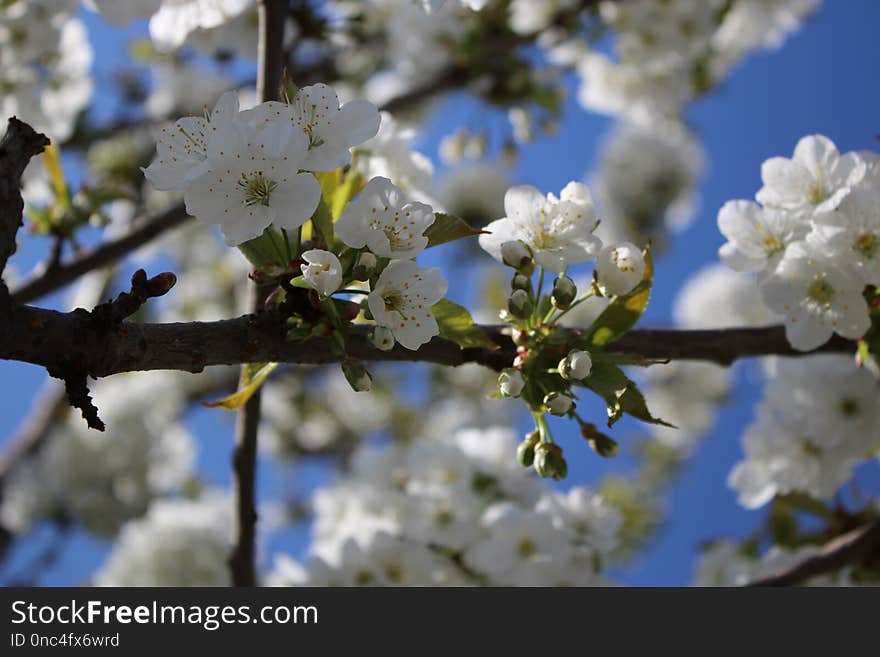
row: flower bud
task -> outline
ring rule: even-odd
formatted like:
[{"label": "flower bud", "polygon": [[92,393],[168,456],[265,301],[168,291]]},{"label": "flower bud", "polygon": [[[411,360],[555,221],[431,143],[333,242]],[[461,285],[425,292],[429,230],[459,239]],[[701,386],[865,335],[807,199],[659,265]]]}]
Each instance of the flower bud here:
[{"label": "flower bud", "polygon": [[344,376],[355,392],[370,391],[372,387],[372,380],[371,376],[364,366],[358,361],[347,360],[340,363]]},{"label": "flower bud", "polygon": [[528,246],[521,240],[512,240],[503,243],[501,246],[501,253],[504,264],[518,270],[523,270],[528,268],[532,263],[532,253]]},{"label": "flower bud", "polygon": [[521,393],[525,386],[525,381],[520,371],[512,368],[506,368],[499,374],[498,381],[501,394],[506,397],[518,397]]},{"label": "flower bud", "polygon": [[548,412],[556,416],[564,416],[575,407],[573,398],[565,393],[551,392],[545,396],[543,402]]},{"label": "flower bud", "polygon": [[382,351],[389,351],[394,347],[395,341],[391,330],[386,327],[380,326],[376,326],[373,330],[370,336],[371,343],[378,349]]},{"label": "flower bud", "polygon": [[577,294],[577,288],[573,280],[569,276],[561,275],[554,280],[551,301],[554,306],[561,310],[565,310],[570,307]]},{"label": "flower bud", "polygon": [[632,291],[643,278],[646,266],[643,254],[636,246],[628,242],[624,242],[614,246],[608,246],[602,249],[597,259],[596,272],[600,284],[607,295],[625,295]]},{"label": "flower bud", "polygon": [[529,336],[527,332],[518,328],[512,328],[511,333],[511,338],[514,344],[518,346],[523,346],[529,341]]},{"label": "flower bud", "polygon": [[555,480],[559,480],[564,479],[567,474],[567,464],[563,456],[562,450],[557,444],[542,442],[535,446],[534,451],[534,467],[538,474],[543,478],[551,478]]},{"label": "flower bud", "polygon": [[608,458],[616,456],[618,451],[618,443],[606,435],[598,431],[595,425],[590,423],[586,423],[581,426],[581,434],[588,442],[591,448],[600,456],[604,458]]},{"label": "flower bud", "polygon": [[377,257],[372,253],[365,251],[359,255],[352,272],[352,277],[356,280],[365,281],[369,279],[375,271],[377,264]]},{"label": "flower bud", "polygon": [[328,251],[317,249],[312,249],[301,254],[306,263],[300,266],[305,282],[318,293],[321,298],[326,298],[338,289],[342,283],[342,268],[337,256]]},{"label": "flower bud", "polygon": [[565,358],[560,361],[558,368],[559,375],[564,379],[580,381],[587,377],[591,373],[592,362],[590,356],[586,351],[578,350],[572,350]]},{"label": "flower bud", "polygon": [[533,431],[526,435],[524,440],[520,443],[517,449],[517,461],[524,467],[530,467],[533,465],[535,456],[535,448],[540,440],[540,435],[538,431]]},{"label": "flower bud", "polygon": [[511,315],[517,318],[522,319],[529,317],[533,309],[533,305],[529,295],[525,290],[519,289],[513,291],[508,300],[508,309]]},{"label": "flower bud", "polygon": [[514,276],[511,282],[511,288],[514,290],[519,290],[517,289],[528,291],[531,287],[531,279],[523,274],[517,272]]}]

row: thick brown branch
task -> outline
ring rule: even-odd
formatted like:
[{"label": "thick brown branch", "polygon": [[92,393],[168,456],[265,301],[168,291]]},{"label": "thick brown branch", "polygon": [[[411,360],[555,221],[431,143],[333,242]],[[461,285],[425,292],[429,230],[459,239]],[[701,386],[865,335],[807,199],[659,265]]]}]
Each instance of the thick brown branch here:
[{"label": "thick brown branch", "polygon": [[818,553],[787,569],[759,579],[747,584],[751,587],[777,587],[797,585],[813,577],[834,571],[868,557],[880,555],[880,519],[874,522],[840,536],[824,546]]},{"label": "thick brown branch", "polygon": [[138,228],[123,237],[104,244],[93,251],[65,264],[60,265],[42,274],[24,282],[12,292],[13,300],[18,303],[29,303],[45,295],[64,287],[90,271],[109,265],[148,243],[163,233],[180,225],[193,218],[186,213],[183,203],[179,203],[147,220]]},{"label": "thick brown branch", "polygon": [[[81,310],[68,313],[23,306],[18,309],[9,339],[0,344],[0,358],[51,367],[62,359],[71,359],[92,377],[102,377],[124,372],[162,369],[198,372],[208,366],[270,361],[314,365],[340,362],[326,339],[314,339],[304,342],[286,341],[284,319],[270,312],[211,322],[152,324],[124,322],[113,332],[97,330],[89,313]],[[798,356],[803,354],[792,349],[781,326],[760,328],[705,330],[633,330],[608,347],[609,351],[660,359],[699,360],[727,364],[744,357],[772,355]],[[501,347],[496,350],[473,348],[461,349],[454,343],[436,338],[416,352],[397,346],[389,352],[378,351],[367,341],[367,327],[353,327],[349,340],[348,354],[367,361],[419,361],[454,366],[472,362],[497,370],[509,366],[515,356],[515,349],[509,338],[501,333],[501,327],[487,326],[482,329]],[[855,343],[836,337],[815,351],[828,352],[854,352]]]}]

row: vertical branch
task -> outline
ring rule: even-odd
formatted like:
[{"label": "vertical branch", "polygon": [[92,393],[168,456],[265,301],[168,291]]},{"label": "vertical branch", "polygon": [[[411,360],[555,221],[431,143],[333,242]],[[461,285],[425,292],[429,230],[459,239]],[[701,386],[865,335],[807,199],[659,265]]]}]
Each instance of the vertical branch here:
[{"label": "vertical branch", "polygon": [[18,230],[21,226],[24,204],[20,191],[20,180],[31,158],[42,152],[45,147],[49,145],[49,140],[45,135],[38,133],[29,125],[12,116],[8,121],[7,129],[0,142],[0,339],[5,339],[11,323],[13,312],[13,302],[2,276],[8,260],[16,252],[16,238]]},{"label": "vertical branch", "polygon": [[[236,427],[236,443],[233,456],[234,490],[236,505],[235,528],[235,542],[229,561],[233,586],[256,586],[256,562],[255,540],[257,517],[256,502],[256,468],[258,433],[261,409],[261,394],[258,389],[239,412]],[[259,102],[277,100],[283,69],[283,37],[287,6],[286,0],[260,0],[258,7],[259,33],[257,92]],[[251,310],[256,313],[262,308],[266,292],[255,285],[251,289]]]}]

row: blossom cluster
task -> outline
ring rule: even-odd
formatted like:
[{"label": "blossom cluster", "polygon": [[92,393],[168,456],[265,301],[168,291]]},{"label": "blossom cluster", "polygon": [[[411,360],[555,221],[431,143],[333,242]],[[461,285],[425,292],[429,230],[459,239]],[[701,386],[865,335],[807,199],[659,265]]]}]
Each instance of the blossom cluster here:
[{"label": "blossom cluster", "polygon": [[[573,385],[591,387],[601,394],[601,384],[592,384],[593,360],[597,355],[589,342],[569,343],[564,333],[555,331],[555,327],[571,310],[596,297],[625,297],[642,283],[648,267],[643,252],[628,241],[606,246],[594,233],[599,224],[589,189],[583,183],[570,182],[559,194],[544,195],[532,186],[511,187],[505,195],[505,217],[489,224],[479,239],[481,247],[500,262],[516,270],[510,283],[512,291],[500,318],[512,324],[511,334],[519,354],[511,367],[502,371],[498,379],[501,396],[520,397],[530,409],[535,420],[535,431],[528,434],[517,452],[522,466],[533,466],[541,476],[562,479],[568,470],[561,448],[553,442],[545,414],[570,417],[580,423],[583,435],[600,454],[608,456],[616,449],[615,443],[577,413]],[[614,377],[618,392],[605,397],[611,426],[625,410],[619,399],[627,388],[634,385],[614,364],[605,362],[602,366],[606,376]],[[580,296],[574,280],[566,274],[570,267],[596,259],[594,278]],[[550,295],[542,294],[545,273],[555,274]],[[644,421],[656,421],[642,404],[639,413]],[[532,280],[537,267],[537,286]]]},{"label": "blossom cluster", "polygon": [[322,192],[317,179],[305,171],[330,171],[351,161],[349,148],[375,135],[379,121],[376,109],[364,101],[354,101],[340,107],[335,91],[324,84],[300,89],[290,103],[267,102],[247,111],[239,111],[239,100],[235,91],[223,94],[211,112],[204,117],[187,117],[161,129],[157,141],[158,156],[143,173],[156,189],[167,191],[183,191],[188,212],[207,222],[220,225],[228,244],[237,245],[260,236],[271,224],[279,229],[296,230],[309,220],[317,207]]},{"label": "blossom cluster", "polygon": [[865,287],[880,285],[880,192],[876,154],[851,152],[841,155],[832,141],[825,137],[817,135],[803,138],[798,144],[792,158],[775,157],[765,161],[762,167],[763,186],[756,195],[757,203],[743,200],[727,202],[718,213],[718,226],[728,241],[720,250],[720,257],[732,270],[756,273],[762,299],[768,308],[784,318],[787,338],[795,349],[807,351],[822,345],[835,333],[850,339],[860,339],[871,326],[870,309],[865,294]]},{"label": "blossom cluster", "polygon": [[[379,349],[391,349],[395,341],[414,351],[440,332],[431,309],[446,293],[446,285],[437,269],[421,269],[413,259],[429,245],[425,232],[436,218],[430,205],[411,201],[387,178],[377,176],[369,180],[345,208],[331,229],[347,251],[344,267],[331,239],[327,249],[314,248],[304,251],[293,252],[287,233],[299,234],[304,224],[315,217],[323,193],[315,172],[331,172],[351,165],[351,148],[372,140],[379,130],[380,116],[373,104],[357,99],[340,106],[335,90],[320,84],[299,89],[291,100],[263,103],[241,112],[236,92],[226,92],[206,117],[187,117],[161,129],[157,144],[158,156],[143,173],[158,190],[183,191],[188,212],[207,223],[219,224],[228,244],[238,247],[265,234],[286,262],[299,260],[303,285],[314,290],[322,303],[350,282],[370,281],[367,308],[377,325],[373,341]],[[386,133],[384,150],[413,156],[396,138]],[[353,386],[367,388],[369,381],[360,370],[353,377]],[[273,241],[272,230],[280,230],[285,244],[283,249]],[[332,320],[338,317],[334,306],[324,305]],[[366,295],[360,288],[347,292]],[[378,158],[367,158],[374,167]]]},{"label": "blossom cluster", "polygon": [[605,582],[599,571],[600,564],[617,545],[622,519],[620,512],[588,489],[579,486],[565,493],[554,491],[510,460],[509,455],[515,447],[514,433],[502,427],[462,430],[442,437],[418,439],[410,443],[360,448],[353,457],[350,475],[314,494],[315,517],[310,557],[305,566],[286,556],[279,556],[267,582],[273,585],[401,586],[408,585],[500,585],[517,586],[595,585]]},{"label": "blossom cluster", "polygon": [[92,97],[93,83],[90,72],[93,54],[84,25],[75,15],[79,0],[14,0],[0,5],[0,85],[3,91],[0,101],[0,120],[16,115],[25,118],[37,130],[45,132],[54,140],[63,141],[70,137],[80,112],[87,106]]},{"label": "blossom cluster", "polygon": [[231,582],[227,561],[232,545],[233,526],[231,500],[229,496],[218,491],[206,491],[194,499],[180,499],[168,498],[155,501],[143,516],[124,525],[112,550],[93,578],[94,585],[118,587],[129,586],[229,586]]},{"label": "blossom cluster", "polygon": [[652,0],[637,0],[633,2],[602,1],[599,6],[600,17],[616,34],[614,59],[597,50],[588,49],[574,59],[582,80],[579,98],[582,105],[591,110],[625,117],[644,126],[678,120],[687,102],[711,88],[750,51],[761,48],[773,48],[781,44],[787,34],[797,29],[804,18],[818,7],[817,0]]},{"label": "blossom cluster", "polygon": [[79,420],[61,424],[50,437],[46,446],[13,473],[0,506],[0,524],[17,532],[25,532],[42,520],[60,517],[79,524],[98,536],[112,537],[125,522],[143,514],[155,498],[181,490],[193,475],[195,451],[193,438],[178,421],[185,393],[177,377],[169,372],[147,375],[131,375],[124,386],[118,383],[94,386],[93,394],[103,410],[110,431],[98,432],[88,429]]},{"label": "blossom cluster", "polygon": [[775,359],[767,363],[768,378],[754,423],[747,428],[742,439],[746,457],[730,473],[728,483],[739,494],[739,502],[748,509],[761,507],[777,496],[792,493],[803,493],[820,500],[828,500],[852,478],[855,465],[874,457],[880,445],[880,386],[871,370],[858,367],[848,355],[817,355],[795,360]]},{"label": "blossom cluster", "polygon": [[648,129],[622,121],[612,132],[603,145],[593,177],[593,184],[603,220],[598,232],[603,238],[615,241],[627,240],[643,246],[650,240],[655,247],[662,246],[668,232],[680,231],[687,227],[697,208],[696,181],[702,170],[704,158],[698,139],[683,127],[672,124],[663,130]]}]

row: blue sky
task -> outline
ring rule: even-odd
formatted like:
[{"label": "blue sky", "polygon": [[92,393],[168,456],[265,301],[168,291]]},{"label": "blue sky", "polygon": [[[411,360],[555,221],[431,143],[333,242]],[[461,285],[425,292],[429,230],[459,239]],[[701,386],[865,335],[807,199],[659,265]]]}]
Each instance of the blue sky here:
[{"label": "blue sky", "polygon": [[[789,155],[800,137],[814,133],[826,134],[843,150],[877,149],[877,135],[880,131],[880,91],[876,84],[876,66],[880,61],[880,43],[874,34],[880,22],[880,3],[873,0],[832,0],[777,52],[754,54],[717,89],[692,107],[687,118],[702,140],[707,156],[707,169],[700,186],[701,208],[692,226],[674,239],[658,263],[654,294],[643,326],[670,325],[672,303],[677,291],[694,271],[717,260],[717,249],[723,241],[714,221],[718,209],[727,199],[752,197],[760,185],[760,164],[771,155]],[[728,472],[741,455],[739,437],[761,392],[755,363],[741,365],[734,398],[722,411],[716,429],[683,471],[668,500],[669,522],[646,554],[620,577],[626,583],[641,585],[672,585],[688,583],[696,550],[703,540],[720,536],[743,536],[758,525],[764,514],[740,509],[724,483]],[[525,147],[515,170],[515,181],[556,192],[571,179],[581,179],[590,168],[611,121],[584,113],[572,98],[565,107],[565,118],[558,134]],[[228,461],[232,435],[230,416],[200,410],[189,424],[200,435],[200,471],[213,485],[228,486]],[[45,377],[39,369],[16,363],[2,363],[3,394],[0,398],[0,435],[11,436]],[[41,577],[44,584],[77,584],[102,561],[107,547],[103,543],[76,533],[58,563]],[[437,140],[464,119],[474,127],[498,117],[487,117],[477,105],[455,99],[431,125],[420,146],[435,157]],[[570,458],[571,472],[567,484],[586,483],[608,471],[626,468],[626,462],[602,461],[586,451]],[[89,19],[97,43],[99,70],[106,71],[113,54],[120,53],[119,38]],[[44,255],[44,246],[35,238],[26,239],[15,263],[25,270]],[[297,529],[275,539],[268,549],[302,550],[306,532]],[[261,469],[261,493],[266,497],[278,490],[280,472],[264,463]],[[876,462],[863,467],[860,474],[870,490],[877,491],[880,478]],[[6,568],[0,568],[0,580],[30,555],[17,552]],[[302,474],[305,487],[324,476],[319,467]]]}]

